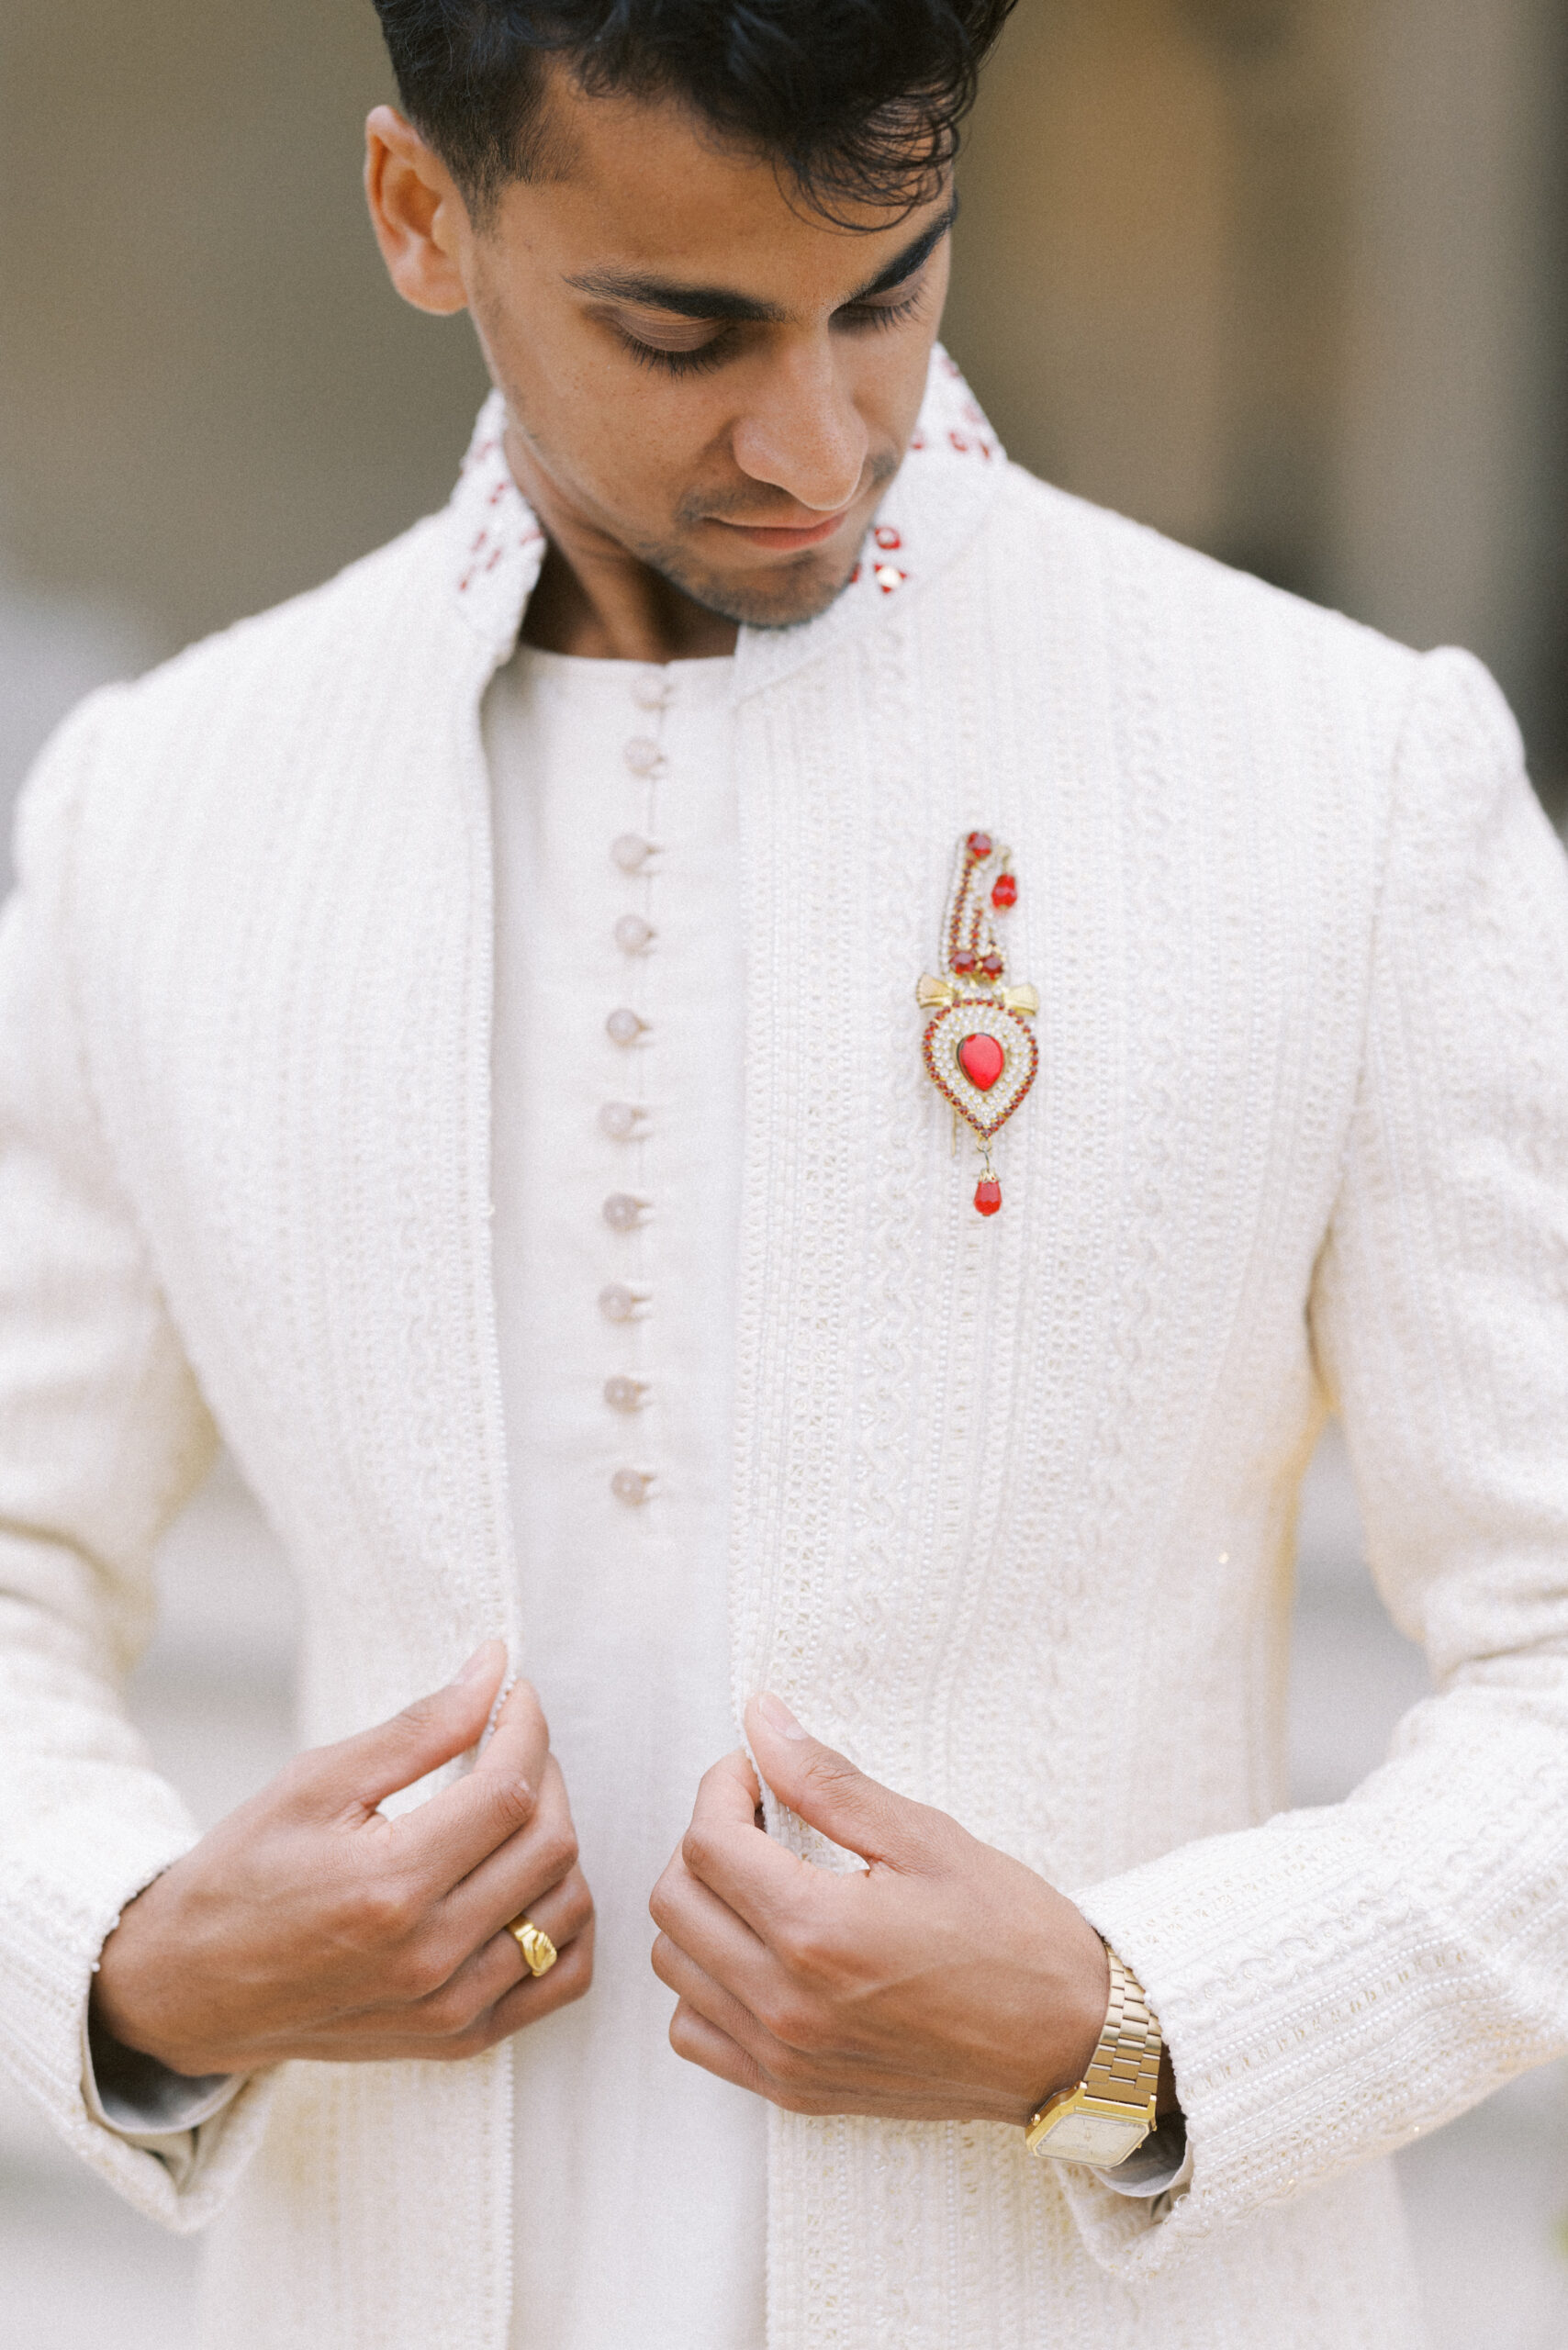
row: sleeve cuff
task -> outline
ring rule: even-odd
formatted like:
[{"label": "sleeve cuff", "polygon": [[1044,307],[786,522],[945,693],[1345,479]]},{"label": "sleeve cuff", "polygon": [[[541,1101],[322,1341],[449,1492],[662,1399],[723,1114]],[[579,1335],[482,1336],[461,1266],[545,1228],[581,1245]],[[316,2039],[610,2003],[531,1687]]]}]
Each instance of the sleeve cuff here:
[{"label": "sleeve cuff", "polygon": [[1192,2176],[1192,2161],[1184,2116],[1177,2111],[1157,2126],[1133,2154],[1114,2168],[1096,2169],[1094,2175],[1104,2187],[1122,2197],[1151,2200],[1168,2193],[1173,2197],[1184,2191]]},{"label": "sleeve cuff", "polygon": [[92,2025],[84,2011],[81,2031],[83,2097],[91,2119],[131,2144],[160,2158],[178,2188],[195,2163],[196,2130],[231,2104],[248,2076],[241,2074],[193,2077],[178,2075],[153,2058],[128,2049]]}]

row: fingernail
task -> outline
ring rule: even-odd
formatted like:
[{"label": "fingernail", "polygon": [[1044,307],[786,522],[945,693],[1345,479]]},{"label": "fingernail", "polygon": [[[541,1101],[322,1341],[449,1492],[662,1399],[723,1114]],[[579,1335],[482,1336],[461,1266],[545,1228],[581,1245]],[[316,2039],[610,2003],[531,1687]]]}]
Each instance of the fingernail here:
[{"label": "fingernail", "polygon": [[759,1693],[756,1701],[758,1708],[765,1719],[786,1738],[794,1740],[805,1740],[809,1735],[780,1698],[770,1693]]},{"label": "fingernail", "polygon": [[483,1677],[486,1673],[493,1669],[496,1651],[501,1644],[493,1639],[483,1643],[467,1661],[454,1677],[454,1686],[472,1683]]}]

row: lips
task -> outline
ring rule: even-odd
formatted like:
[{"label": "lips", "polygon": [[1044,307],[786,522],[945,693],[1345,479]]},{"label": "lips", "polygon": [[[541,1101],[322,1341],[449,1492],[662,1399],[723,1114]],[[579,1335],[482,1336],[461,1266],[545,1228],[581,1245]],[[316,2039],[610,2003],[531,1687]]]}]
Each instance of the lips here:
[{"label": "lips", "polygon": [[802,526],[752,525],[718,517],[710,518],[754,544],[778,552],[789,552],[826,542],[840,529],[851,509],[847,508],[813,524]]}]

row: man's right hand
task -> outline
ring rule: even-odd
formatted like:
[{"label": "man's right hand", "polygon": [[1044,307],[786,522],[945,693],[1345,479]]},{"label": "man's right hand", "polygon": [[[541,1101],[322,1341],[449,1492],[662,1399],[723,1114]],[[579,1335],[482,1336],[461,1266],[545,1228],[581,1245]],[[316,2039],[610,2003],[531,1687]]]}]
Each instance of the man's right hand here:
[{"label": "man's right hand", "polygon": [[[506,1664],[505,1648],[491,1641],[470,1661],[455,1682],[361,1736],[300,1755],[263,1792],[229,1816],[128,1906],[104,1946],[91,2003],[95,2023],[124,2045],[188,2076],[249,2071],[290,2058],[330,2061],[454,2060],[469,2056],[584,1995],[592,1977],[593,1902],[580,1871],[566,1792],[535,1694],[526,1682],[512,1688],[476,1768],[415,1810],[388,1819],[380,1801],[472,1747],[482,1733]],[[524,1911],[557,1945],[558,1964],[535,1979],[505,1926]]]}]

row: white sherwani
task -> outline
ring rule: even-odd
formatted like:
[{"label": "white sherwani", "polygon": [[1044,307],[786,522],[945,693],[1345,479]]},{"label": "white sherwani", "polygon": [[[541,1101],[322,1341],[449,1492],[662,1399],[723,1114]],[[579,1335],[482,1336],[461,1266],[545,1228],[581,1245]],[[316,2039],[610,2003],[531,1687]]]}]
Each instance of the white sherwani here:
[{"label": "white sherwani", "polygon": [[[1415,656],[1047,489],[1007,466],[939,357],[920,435],[879,518],[889,545],[821,621],[742,640],[734,675],[746,1035],[730,1541],[733,1690],[771,1685],[876,1775],[947,1810],[1070,1890],[1146,1985],[1171,2046],[1195,2158],[1191,2192],[1164,2213],[1025,2155],[1016,2130],[771,2118],[767,2276],[769,2350],[1021,2350],[1048,2342],[1098,2350],[1387,2350],[1419,2339],[1385,2154],[1568,2041],[1568,887],[1495,690],[1463,655]],[[208,2332],[227,2350],[503,2350],[511,2316],[512,2052],[459,2067],[285,2067],[205,2124],[181,2177],[93,2121],[82,2099],[79,2024],[93,1959],[119,1907],[193,1835],[123,1720],[115,1684],[146,1622],[150,1547],[224,1432],[290,1550],[305,1594],[304,1735],[330,1739],[387,1714],[498,1631],[530,1660],[517,1586],[491,1254],[492,853],[480,702],[513,644],[541,541],[506,475],[491,415],[451,509],[325,588],[87,705],[48,754],[23,812],[22,888],[0,949],[0,1460],[6,1692],[0,2029],[8,2060],[82,2152],[143,2208],[182,2227],[214,2217]],[[1300,1470],[1330,1403],[1345,1417],[1380,1585],[1437,1676],[1381,1771],[1344,1807],[1279,1813],[1291,1528]],[[1013,974],[1039,986],[1041,1080],[1002,1138],[1003,1213],[982,1224],[920,1063],[913,979],[933,962],[954,839],[978,823],[1014,847]]]}]

